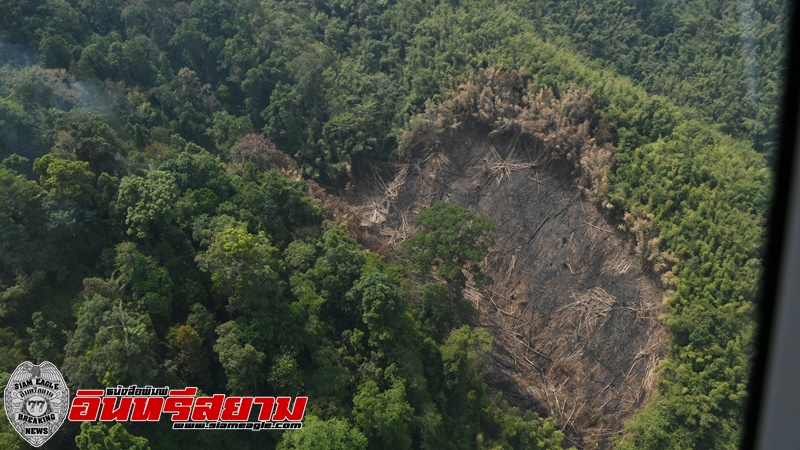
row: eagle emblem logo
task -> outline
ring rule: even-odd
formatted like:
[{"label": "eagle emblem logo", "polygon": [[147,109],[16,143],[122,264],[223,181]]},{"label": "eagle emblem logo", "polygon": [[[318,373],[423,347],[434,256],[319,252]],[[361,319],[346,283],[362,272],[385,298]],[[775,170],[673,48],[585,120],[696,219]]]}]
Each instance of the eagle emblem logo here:
[{"label": "eagle emblem logo", "polygon": [[39,447],[45,443],[59,428],[63,423],[69,411],[69,392],[63,377],[55,365],[49,362],[43,362],[39,366],[27,361],[19,365],[11,375],[4,392],[4,403],[7,416],[15,430],[32,446]]}]

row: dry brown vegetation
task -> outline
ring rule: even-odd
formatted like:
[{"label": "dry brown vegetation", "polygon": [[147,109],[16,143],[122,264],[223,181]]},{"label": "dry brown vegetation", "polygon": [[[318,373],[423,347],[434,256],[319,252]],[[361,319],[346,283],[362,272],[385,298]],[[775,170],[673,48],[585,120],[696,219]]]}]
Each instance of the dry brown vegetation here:
[{"label": "dry brown vegetation", "polygon": [[248,134],[237,141],[228,152],[231,167],[252,170],[259,172],[264,172],[271,169],[275,169],[284,172],[291,172],[296,170],[296,163],[291,157],[279,150],[273,142],[262,134]]},{"label": "dry brown vegetation", "polygon": [[497,70],[480,72],[448,100],[438,105],[430,103],[426,113],[413,119],[411,129],[400,139],[404,161],[391,181],[382,184],[378,194],[360,201],[361,224],[375,232],[391,250],[414,232],[413,217],[436,201],[454,202],[496,222],[495,243],[484,263],[484,271],[496,281],[486,290],[469,286],[465,295],[480,313],[479,324],[493,333],[496,346],[489,382],[515,405],[540,411],[555,418],[573,444],[585,448],[606,448],[608,437],[621,431],[623,421],[642,407],[655,383],[654,368],[664,356],[667,336],[660,319],[665,294],[647,259],[669,269],[670,258],[647,249],[658,248],[646,218],[630,218],[628,226],[637,227],[638,243],[613,228],[601,213],[607,191],[607,175],[616,162],[609,125],[595,114],[589,92],[567,91],[558,96],[547,90],[525,94],[521,78],[515,73]]}]

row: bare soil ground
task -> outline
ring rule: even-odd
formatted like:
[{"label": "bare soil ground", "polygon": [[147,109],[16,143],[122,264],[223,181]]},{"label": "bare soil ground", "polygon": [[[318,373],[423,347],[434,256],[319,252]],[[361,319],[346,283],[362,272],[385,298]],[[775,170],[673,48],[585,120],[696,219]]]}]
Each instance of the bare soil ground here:
[{"label": "bare soil ground", "polygon": [[496,282],[483,291],[469,286],[466,296],[480,312],[478,324],[493,333],[496,348],[487,381],[513,405],[554,417],[572,444],[582,448],[608,448],[608,438],[622,430],[622,423],[642,407],[655,383],[654,367],[665,354],[667,335],[661,320],[664,294],[627,237],[613,228],[593,204],[575,187],[570,163],[551,161],[535,143],[521,138],[489,138],[484,132],[453,132],[416,164],[400,166],[396,176],[359,207],[364,224],[393,249],[414,231],[413,219],[419,211],[440,200],[458,204],[495,221],[494,242],[483,268]]}]

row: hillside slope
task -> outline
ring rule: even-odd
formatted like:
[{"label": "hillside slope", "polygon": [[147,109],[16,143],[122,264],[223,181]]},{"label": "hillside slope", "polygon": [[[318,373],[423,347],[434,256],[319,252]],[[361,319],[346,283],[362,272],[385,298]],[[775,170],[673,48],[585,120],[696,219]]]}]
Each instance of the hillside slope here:
[{"label": "hillside slope", "polygon": [[[415,162],[422,154],[410,138],[421,137],[423,148],[440,138],[437,122],[453,127],[452,117],[419,115],[450,98],[453,90],[482,68],[499,67],[519,72],[521,80],[512,91],[538,102],[548,114],[517,119],[519,98],[469,111],[476,129],[492,139],[559,126],[557,121],[592,104],[596,145],[573,146],[569,139],[586,134],[570,125],[554,138],[572,146],[558,156],[578,161],[577,188],[599,205],[611,225],[635,236],[634,246],[670,293],[663,318],[670,335],[666,356],[657,369],[658,382],[645,409],[628,422],[617,444],[623,448],[729,448],[739,441],[747,396],[771,178],[764,156],[774,127],[780,81],[779,38],[785,18],[780,2],[759,2],[750,10],[746,1],[639,2],[634,10],[611,1],[561,17],[558,5],[547,4],[551,14],[537,13],[530,2],[316,1],[225,0],[98,2],[50,0],[6,0],[0,6],[0,195],[0,340],[8,350],[0,371],[9,372],[21,358],[72,363],[73,374],[87,383],[109,383],[128,375],[121,368],[91,374],[81,356],[142,362],[141,373],[202,380],[218,390],[237,385],[220,363],[228,349],[251,349],[252,373],[290,373],[286,386],[342,386],[314,375],[345,364],[357,374],[358,339],[340,332],[366,326],[351,309],[323,319],[337,332],[298,350],[291,341],[284,350],[268,346],[268,322],[236,316],[237,300],[274,295],[274,290],[212,282],[210,259],[198,266],[217,230],[221,240],[238,237],[243,226],[261,251],[280,270],[284,252],[293,241],[297,266],[281,274],[280,307],[290,309],[298,331],[320,298],[337,305],[354,303],[351,285],[323,288],[334,253],[356,245],[327,230],[301,187],[267,172],[293,157],[296,173],[340,194],[367,183],[373,166]],[[501,433],[521,446],[523,428],[558,439],[547,420],[514,421],[511,415],[465,417],[461,405],[434,413],[423,394],[414,400],[422,415],[412,423],[413,443],[436,442],[442,430],[461,434],[458,441],[504,442]],[[88,354],[89,337],[107,327],[84,318],[123,313],[110,302],[91,302],[92,294],[119,295],[101,288],[124,272],[132,281],[122,294],[144,326],[152,321],[153,332],[140,336],[150,358],[130,358],[101,345]],[[399,399],[401,387],[385,376],[380,386],[352,381],[335,395],[317,428],[334,432],[355,420],[351,410],[360,385],[366,392]],[[169,337],[193,344],[211,365],[205,368],[175,366],[180,350]],[[443,374],[436,352],[448,334],[439,333],[423,366]],[[307,259],[320,260],[311,291],[293,274],[310,270]],[[229,327],[218,352],[216,327],[233,320],[246,324],[244,336]],[[766,68],[755,84],[767,87],[754,97],[749,83],[754,57]],[[630,36],[659,39],[643,53],[631,53]],[[680,17],[662,30],[649,27],[668,15],[674,2]],[[486,342],[478,332],[454,335],[455,344]],[[572,24],[593,28],[588,42],[577,39]],[[488,439],[474,424],[484,419],[496,424]],[[371,421],[358,425],[379,446]],[[598,292],[587,282],[575,296]],[[668,59],[670,72],[659,74],[662,55]],[[464,380],[476,381],[480,371],[472,367]],[[734,26],[737,18],[754,19],[744,28]],[[200,303],[214,319],[191,309]],[[775,46],[754,54],[763,41]],[[723,49],[721,58],[704,56]]]}]

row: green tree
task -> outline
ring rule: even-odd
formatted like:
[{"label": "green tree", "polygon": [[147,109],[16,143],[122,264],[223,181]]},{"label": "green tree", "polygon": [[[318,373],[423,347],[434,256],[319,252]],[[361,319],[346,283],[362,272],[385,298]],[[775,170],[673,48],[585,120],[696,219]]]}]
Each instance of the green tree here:
[{"label": "green tree", "polygon": [[[4,406],[0,410],[0,431],[0,448],[11,450],[20,450],[24,448],[25,442],[11,425],[10,421],[7,420],[7,415],[5,406],[3,400],[0,400],[0,406]],[[2,373],[0,376],[0,382],[7,384],[10,374],[6,373]]]},{"label": "green tree", "polygon": [[32,358],[37,361],[50,361],[57,365],[63,356],[64,337],[62,331],[58,325],[51,320],[46,320],[43,313],[40,310],[33,313],[32,320],[33,326],[28,328],[27,331],[31,338],[31,343],[29,347],[29,352]]},{"label": "green tree", "polygon": [[68,68],[71,58],[71,49],[66,39],[59,35],[55,35],[45,32],[42,36],[39,43],[40,63],[44,66],[50,68]]},{"label": "green tree", "polygon": [[306,272],[309,280],[315,285],[317,294],[326,301],[325,309],[340,330],[356,328],[360,324],[361,306],[359,299],[345,295],[360,275],[361,269],[365,261],[365,256],[358,248],[353,240],[347,236],[343,230],[337,227],[330,227],[325,230],[316,244],[317,251],[321,254],[316,260],[312,269]]},{"label": "green tree", "polygon": [[83,48],[78,61],[73,64],[71,71],[74,75],[80,79],[93,79],[104,80],[108,77],[109,71],[109,67],[107,61],[107,54],[99,44],[90,44]]},{"label": "green tree", "polygon": [[153,171],[148,173],[146,177],[131,175],[122,178],[118,191],[117,206],[124,216],[128,234],[143,240],[152,239],[156,236],[178,216],[176,209],[179,193],[175,177],[171,173],[163,171]]},{"label": "green tree", "polygon": [[490,234],[494,227],[492,222],[452,203],[438,202],[419,213],[414,223],[421,226],[422,230],[404,242],[401,247],[400,252],[413,268],[422,273],[429,273],[434,266],[435,273],[450,284],[458,291],[463,290],[467,280],[464,269],[478,280],[482,279],[478,263],[485,258],[493,241]]},{"label": "green tree", "polygon": [[[31,240],[43,231],[44,217],[41,207],[41,189],[35,182],[28,180],[23,176],[12,172],[5,168],[0,168],[0,266],[5,267],[5,272],[13,272],[29,273],[33,268],[30,264],[32,251]],[[12,280],[5,278],[0,278],[4,284]]]},{"label": "green tree", "polygon": [[174,176],[178,189],[182,191],[207,189],[215,194],[219,201],[225,201],[232,194],[233,188],[232,180],[226,172],[222,163],[205,150],[201,150],[196,153],[190,153],[190,146],[187,146],[186,150],[172,159],[165,161],[160,169],[170,173]]},{"label": "green tree", "polygon": [[352,396],[350,390],[351,374],[342,363],[342,359],[336,349],[331,346],[320,346],[312,355],[313,368],[310,372],[307,384],[307,393],[309,397],[315,399],[313,405],[309,405],[309,408],[315,407],[315,411],[328,412],[337,416],[347,410],[347,406]]},{"label": "green tree", "polygon": [[125,307],[120,300],[113,300],[97,295],[82,302],[78,311],[77,326],[65,348],[64,372],[67,378],[78,387],[92,387],[100,383],[105,386],[112,386],[118,384],[138,384],[153,383],[158,372],[156,357],[157,338],[148,315],[133,311]]},{"label": "green tree", "polygon": [[228,301],[229,313],[252,313],[270,311],[270,305],[274,305],[283,288],[280,275],[283,271],[282,261],[278,259],[277,249],[271,245],[269,240],[261,233],[254,235],[241,228],[234,227],[218,232],[213,238],[208,250],[197,254],[196,260],[200,269],[210,274],[215,287]]},{"label": "green tree", "polygon": [[127,147],[114,130],[97,115],[92,113],[81,113],[73,111],[56,120],[56,131],[55,148],[75,155],[77,159],[88,162],[94,172],[98,174],[105,172],[116,176],[121,170],[118,161],[127,154]]},{"label": "green tree", "polygon": [[269,383],[277,392],[281,392],[281,395],[296,395],[301,393],[303,388],[303,373],[297,361],[296,355],[291,352],[284,352],[274,359],[268,378]]},{"label": "green tree", "polygon": [[490,278],[481,273],[479,264],[486,256],[493,241],[491,233],[495,225],[490,221],[454,204],[439,202],[420,212],[414,222],[423,228],[400,245],[398,252],[406,265],[418,274],[424,280],[434,272],[444,283],[433,280],[421,283],[416,294],[419,299],[418,317],[437,339],[442,339],[454,326],[470,322],[474,313],[474,307],[463,299],[463,291],[466,286],[468,273],[478,286],[491,282]]},{"label": "green tree", "polygon": [[75,439],[76,444],[78,449],[83,450],[147,450],[151,449],[148,439],[130,434],[121,423],[117,423],[110,428],[104,423],[91,424],[90,422],[83,422],[81,425],[81,432]]},{"label": "green tree", "polygon": [[307,415],[304,419],[303,428],[291,433],[284,433],[277,447],[277,450],[367,450],[367,440],[363,433],[349,424],[346,420],[335,418],[323,420],[313,415]]},{"label": "green tree", "polygon": [[358,426],[370,440],[370,448],[397,449],[406,449],[411,448],[411,433],[413,409],[406,401],[406,389],[404,383],[400,380],[394,380],[390,388],[382,391],[376,382],[370,380],[362,383],[353,399],[354,410],[353,414],[355,422]]},{"label": "green tree", "polygon": [[[168,61],[163,52],[153,40],[143,34],[134,34],[130,39],[120,43],[113,43],[109,48],[109,61],[112,72],[116,78],[124,81],[149,87],[158,85],[171,78],[172,74],[170,70]],[[157,23],[156,20],[150,23]]]},{"label": "green tree", "polygon": [[39,137],[35,118],[17,101],[11,98],[0,97],[0,140],[0,156],[4,157],[10,154],[17,154],[26,155],[30,157],[34,154],[31,150],[36,150]]},{"label": "green tree", "polygon": [[214,141],[218,150],[222,153],[227,152],[237,141],[245,136],[254,132],[254,128],[249,118],[245,116],[241,117],[234,116],[225,111],[216,111],[213,116],[213,127],[205,131]]},{"label": "green tree", "polygon": [[116,281],[122,285],[122,289],[126,289],[130,292],[134,309],[139,312],[148,312],[152,315],[164,320],[170,316],[172,299],[173,283],[166,269],[158,265],[154,258],[146,256],[138,251],[134,243],[130,242],[124,242],[117,245],[115,261],[119,274]]},{"label": "green tree", "polygon": [[14,335],[12,328],[4,327],[0,329],[0,344],[2,344],[4,348],[8,349],[8,352],[0,355],[0,378],[7,382],[8,378],[21,361],[26,359],[22,346],[22,342]]},{"label": "green tree", "polygon": [[82,273],[84,264],[91,267],[105,243],[105,232],[101,219],[106,214],[104,206],[100,204],[101,197],[96,188],[95,177],[87,162],[68,160],[59,158],[50,153],[34,161],[34,171],[39,177],[40,184],[47,194],[41,201],[46,214],[47,238],[51,243],[45,251],[54,262],[63,267],[71,265],[76,274]]},{"label": "green tree", "polygon": [[496,437],[492,436],[493,440],[488,438],[486,443],[493,446],[490,448],[537,449],[563,449],[562,443],[565,437],[562,431],[559,431],[556,422],[552,419],[541,420],[535,413],[528,411],[521,418],[517,409],[509,407],[504,401],[499,405],[493,404],[488,413],[501,430]]},{"label": "green tree", "polygon": [[50,198],[57,200],[75,200],[88,207],[92,207],[97,195],[94,183],[95,176],[87,162],[73,161],[59,158],[50,153],[34,161],[34,172],[38,175],[42,188],[46,190]]},{"label": "green tree", "polygon": [[481,328],[473,328],[466,325],[452,331],[441,348],[443,362],[448,384],[454,387],[459,385],[463,387],[473,386],[477,383],[482,383],[481,379],[486,367],[488,355],[492,349],[493,340],[488,332]]},{"label": "green tree", "polygon": [[362,319],[369,332],[369,343],[378,349],[388,345],[400,345],[397,334],[402,325],[406,309],[402,292],[396,281],[384,272],[374,271],[366,274],[354,283],[353,288],[348,294],[361,298]]},{"label": "green tree", "polygon": [[0,317],[10,322],[25,323],[37,306],[41,304],[36,297],[36,290],[40,288],[46,269],[55,269],[53,262],[43,258],[39,250],[45,232],[46,218],[41,199],[42,190],[36,183],[12,172],[5,168],[0,168],[0,299]]},{"label": "green tree", "polygon": [[78,0],[77,4],[82,12],[86,15],[94,30],[101,35],[105,35],[114,30],[118,30],[122,27],[121,16],[121,11],[124,3],[111,0],[100,1],[82,0]]},{"label": "green tree", "polygon": [[264,377],[264,371],[263,364],[266,358],[265,354],[254,347],[250,342],[246,342],[244,334],[240,327],[232,320],[219,326],[216,331],[219,336],[214,348],[225,371],[227,378],[227,388],[233,394],[244,394],[253,395],[259,392],[259,387]]},{"label": "green tree", "polygon": [[198,21],[194,19],[185,19],[181,25],[177,27],[174,34],[170,40],[169,45],[173,50],[171,59],[190,68],[205,78],[212,74],[215,67],[208,62],[215,62],[217,55],[210,51],[210,46],[212,42],[212,38],[199,29]]},{"label": "green tree", "polygon": [[189,315],[187,319],[187,325],[191,326],[200,336],[202,340],[209,343],[214,341],[215,335],[216,323],[214,319],[214,315],[204,306],[198,303],[191,305]]},{"label": "green tree", "polygon": [[264,232],[269,236],[270,240],[281,247],[289,243],[292,239],[293,232],[306,227],[316,227],[321,224],[322,218],[320,208],[315,204],[305,194],[307,187],[306,183],[291,181],[274,169],[264,174],[259,174],[254,181],[243,177],[237,187],[238,192],[231,200],[230,204],[220,206],[221,211],[248,223],[250,229]]}]

